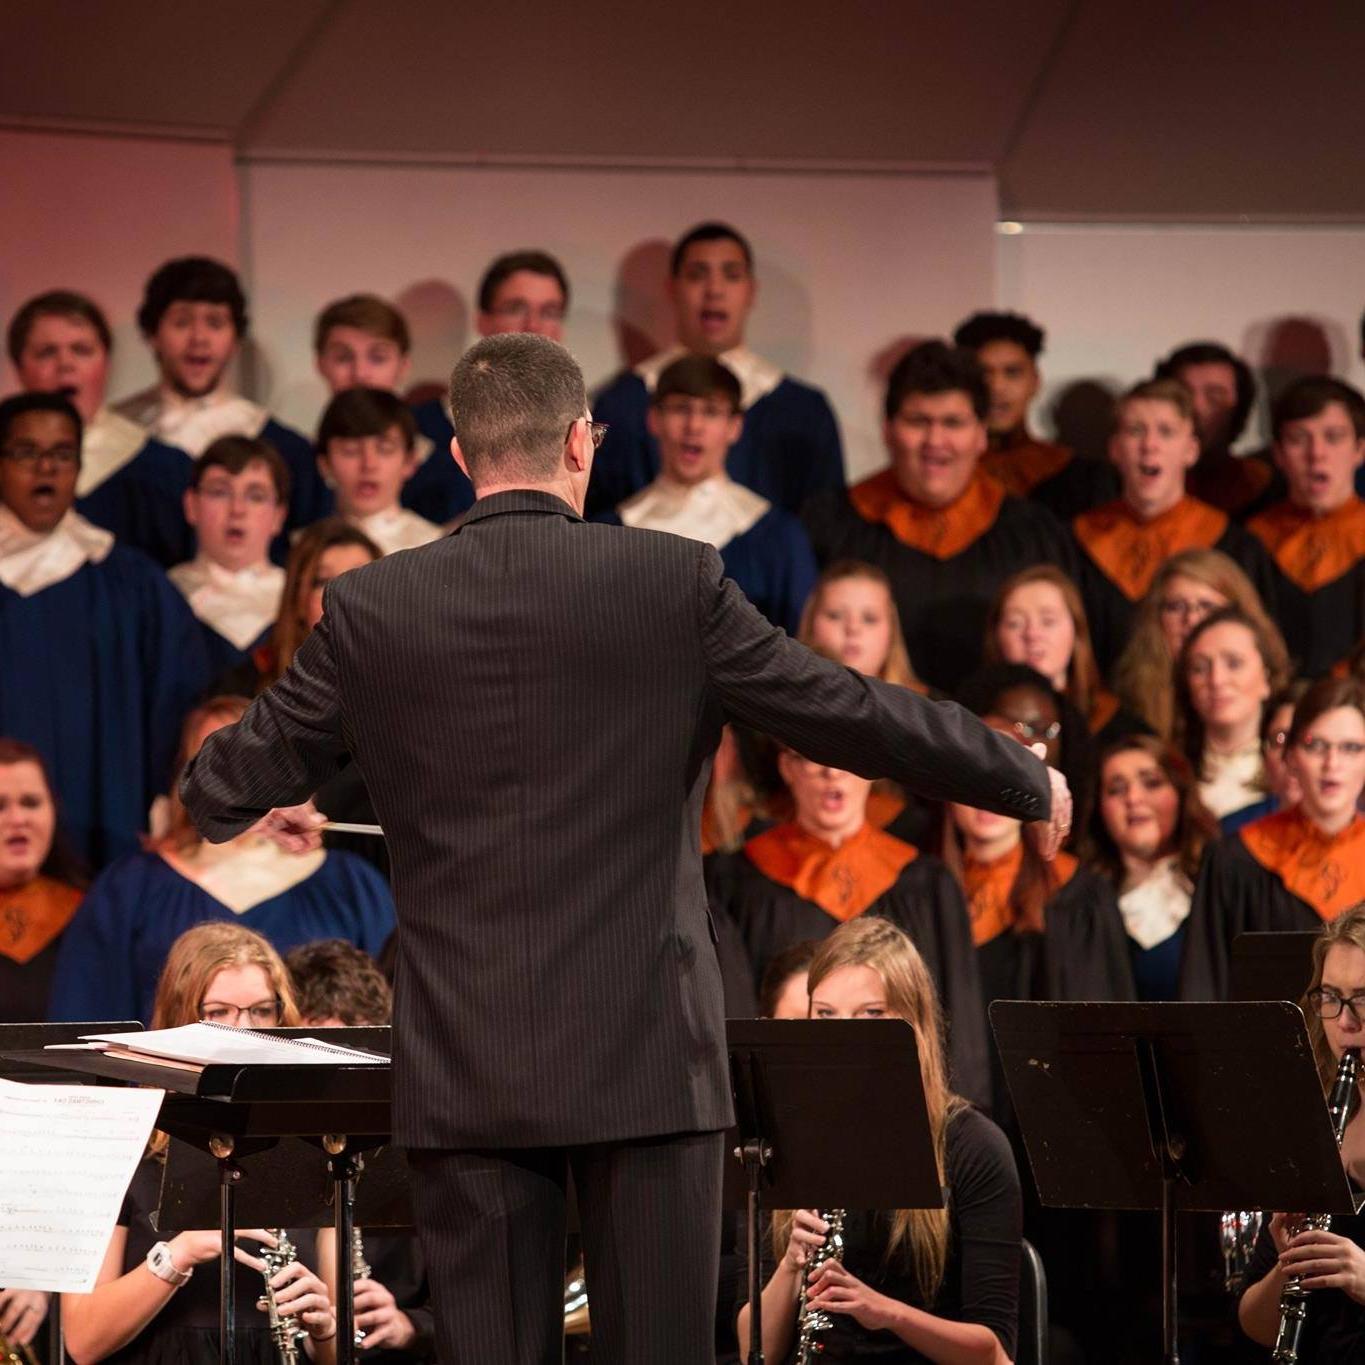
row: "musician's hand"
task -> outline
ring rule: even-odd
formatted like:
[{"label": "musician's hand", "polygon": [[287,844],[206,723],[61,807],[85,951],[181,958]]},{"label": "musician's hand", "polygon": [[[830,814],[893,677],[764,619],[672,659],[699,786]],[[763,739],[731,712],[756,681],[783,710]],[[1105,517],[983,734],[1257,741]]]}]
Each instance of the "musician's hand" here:
[{"label": "musician's hand", "polygon": [[813,1210],[799,1209],[794,1212],[792,1228],[782,1264],[789,1270],[799,1274],[805,1267],[811,1253],[825,1244],[829,1224]]},{"label": "musician's hand", "polygon": [[322,840],[321,829],[327,819],[310,800],[300,805],[271,810],[252,827],[250,832],[266,836],[284,850],[293,853],[306,853],[320,848]]},{"label": "musician's hand", "polygon": [[1268,1226],[1277,1254],[1283,1255],[1291,1240],[1302,1227],[1305,1215],[1301,1213],[1275,1213],[1271,1218]]},{"label": "musician's hand", "polygon": [[810,1308],[827,1312],[848,1315],[869,1331],[887,1328],[894,1319],[895,1302],[872,1289],[854,1276],[837,1260],[829,1260],[812,1273],[807,1285],[807,1304]]},{"label": "musician's hand", "polygon": [[[1065,776],[1050,766],[1047,770],[1051,792],[1050,813],[1048,819],[1031,822],[1026,828],[1033,845],[1044,859],[1051,860],[1059,852],[1071,832],[1073,812],[1072,798]],[[1041,759],[1046,759],[1046,745],[1037,743],[1030,746],[1030,751]]]},{"label": "musician's hand", "polygon": [[1288,1276],[1300,1276],[1303,1287],[1310,1290],[1324,1288],[1340,1289],[1358,1303],[1365,1303],[1365,1250],[1349,1239],[1329,1231],[1310,1231],[1303,1232],[1292,1238],[1279,1260],[1280,1269]]},{"label": "musician's hand", "polygon": [[24,1289],[0,1289],[0,1336],[5,1337],[13,1346],[25,1346],[32,1342],[47,1313],[50,1296],[46,1292]]},{"label": "musician's hand", "polygon": [[381,1283],[369,1278],[359,1278],[354,1285],[355,1326],[366,1334],[360,1349],[367,1350],[383,1347],[405,1350],[415,1339],[416,1331],[410,1319],[397,1305],[390,1290]]},{"label": "musician's hand", "polygon": [[[174,1267],[183,1272],[192,1270],[195,1266],[216,1259],[220,1256],[222,1243],[221,1233],[217,1230],[199,1230],[179,1233],[169,1241],[168,1245]],[[262,1229],[237,1229],[235,1236],[274,1247],[278,1244],[275,1237]],[[237,1261],[259,1269],[263,1264],[250,1256],[240,1247],[234,1247],[234,1256]]]}]

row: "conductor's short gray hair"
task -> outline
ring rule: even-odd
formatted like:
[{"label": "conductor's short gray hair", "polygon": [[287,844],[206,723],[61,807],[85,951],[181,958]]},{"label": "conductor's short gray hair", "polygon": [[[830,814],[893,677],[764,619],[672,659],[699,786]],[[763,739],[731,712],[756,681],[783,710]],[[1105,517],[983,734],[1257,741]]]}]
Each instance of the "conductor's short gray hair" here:
[{"label": "conductor's short gray hair", "polygon": [[483,338],[462,357],[451,374],[449,400],[455,433],[475,485],[523,480],[544,482],[557,473],[569,426],[588,412],[583,373],[565,348],[548,338],[528,333],[506,333]]}]

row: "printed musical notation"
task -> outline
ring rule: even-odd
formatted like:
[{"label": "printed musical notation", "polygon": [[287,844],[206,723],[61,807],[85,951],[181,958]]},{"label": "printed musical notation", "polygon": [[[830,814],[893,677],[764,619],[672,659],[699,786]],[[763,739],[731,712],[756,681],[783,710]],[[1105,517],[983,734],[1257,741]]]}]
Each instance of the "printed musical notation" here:
[{"label": "printed musical notation", "polygon": [[0,1286],[63,1292],[92,1291],[121,1203],[154,1125],[164,1095],[161,1090],[95,1086],[30,1085],[0,1080]]}]

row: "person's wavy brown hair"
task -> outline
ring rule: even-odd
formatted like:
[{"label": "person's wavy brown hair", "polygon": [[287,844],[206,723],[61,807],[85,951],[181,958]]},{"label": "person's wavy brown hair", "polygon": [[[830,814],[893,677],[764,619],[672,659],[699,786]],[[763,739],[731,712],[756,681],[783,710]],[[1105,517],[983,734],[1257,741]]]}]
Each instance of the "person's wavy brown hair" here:
[{"label": "person's wavy brown hair", "polygon": [[1191,549],[1174,554],[1162,564],[1135,612],[1127,644],[1113,670],[1113,685],[1124,709],[1148,725],[1160,737],[1171,739],[1176,719],[1172,669],[1174,661],[1167,650],[1160,622],[1160,604],[1173,577],[1188,577],[1219,593],[1225,600],[1250,616],[1270,623],[1264,607],[1247,574],[1228,556],[1214,549]]},{"label": "person's wavy brown hair", "polygon": [[1008,598],[1018,589],[1033,583],[1048,583],[1058,588],[1073,624],[1075,640],[1067,669],[1064,693],[1083,716],[1089,717],[1100,686],[1100,677],[1082,596],[1075,583],[1064,571],[1051,564],[1037,564],[1019,571],[1003,583],[996,595],[988,617],[983,659],[987,663],[1004,662],[998,643],[998,632]]},{"label": "person's wavy brown hair", "polygon": [[154,852],[184,854],[198,848],[202,841],[202,836],[194,825],[180,795],[180,782],[186,768],[201,746],[200,730],[209,720],[219,720],[228,725],[240,720],[250,704],[247,699],[234,695],[220,695],[212,698],[192,710],[182,723],[173,780],[169,791],[167,828],[160,836],[146,840],[147,849]]},{"label": "person's wavy brown hair", "polygon": [[880,568],[862,561],[847,559],[833,562],[822,571],[804,606],[798,627],[797,638],[800,643],[813,647],[814,622],[824,590],[836,582],[859,579],[875,583],[886,592],[891,626],[888,654],[877,676],[882,681],[923,691],[923,685],[914,670],[908,651],[890,579]]},{"label": "person's wavy brown hair", "polygon": [[1321,986],[1326,957],[1333,947],[1343,944],[1365,951],[1365,901],[1349,908],[1336,918],[1324,925],[1313,945],[1312,962],[1313,968],[1311,981],[1300,1002],[1307,1017],[1309,1035],[1324,1093],[1330,1090],[1338,1069],[1338,1061],[1332,1054],[1321,1019],[1307,1006],[1308,993]]},{"label": "person's wavy brown hair", "polygon": [[1296,745],[1303,737],[1311,725],[1329,711],[1344,708],[1356,709],[1365,718],[1365,681],[1353,676],[1339,678],[1329,677],[1321,679],[1308,688],[1297,702],[1286,740],[1286,748]]},{"label": "person's wavy brown hair", "polygon": [[1154,761],[1174,788],[1178,797],[1177,820],[1167,852],[1175,854],[1180,871],[1192,882],[1196,879],[1204,849],[1219,833],[1218,821],[1202,802],[1193,768],[1185,757],[1154,735],[1128,735],[1104,747],[1098,763],[1099,791],[1088,833],[1086,861],[1116,887],[1122,885],[1125,872],[1119,849],[1103,818],[1101,810],[1105,765],[1115,756],[1129,752],[1141,752]]}]

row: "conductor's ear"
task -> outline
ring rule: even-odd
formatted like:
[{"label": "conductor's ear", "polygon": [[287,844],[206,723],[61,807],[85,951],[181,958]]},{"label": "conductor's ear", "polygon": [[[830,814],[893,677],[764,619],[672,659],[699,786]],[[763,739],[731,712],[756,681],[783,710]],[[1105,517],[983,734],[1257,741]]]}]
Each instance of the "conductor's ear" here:
[{"label": "conductor's ear", "polygon": [[467,477],[471,477],[468,465],[457,438],[452,437],[450,444],[450,452],[456,464]]}]

